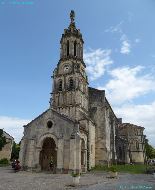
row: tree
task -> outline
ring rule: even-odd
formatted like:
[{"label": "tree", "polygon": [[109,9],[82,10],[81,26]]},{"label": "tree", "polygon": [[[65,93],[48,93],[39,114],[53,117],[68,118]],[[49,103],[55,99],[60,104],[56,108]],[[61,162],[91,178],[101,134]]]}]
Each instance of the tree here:
[{"label": "tree", "polygon": [[14,142],[13,145],[12,150],[11,159],[18,159],[19,158],[20,144],[21,143],[17,144]]},{"label": "tree", "polygon": [[147,142],[146,141],[145,147],[146,151],[146,155],[148,159],[152,159],[155,158],[155,149]]},{"label": "tree", "polygon": [[5,136],[3,136],[3,129],[0,129],[0,152],[5,145],[6,144],[7,144]]}]

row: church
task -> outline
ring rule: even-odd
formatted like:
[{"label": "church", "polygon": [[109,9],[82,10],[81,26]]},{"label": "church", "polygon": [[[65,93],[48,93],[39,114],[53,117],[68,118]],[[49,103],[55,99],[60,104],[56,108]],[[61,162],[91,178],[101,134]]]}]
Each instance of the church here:
[{"label": "church", "polygon": [[[105,95],[105,91],[89,87],[88,78],[85,70],[86,66],[83,59],[83,47],[84,43],[82,35],[79,29],[76,28],[75,21],[75,15],[74,11],[71,11],[70,16],[70,23],[68,28],[64,30],[60,42],[60,58],[58,63],[53,72],[53,83],[49,109],[48,109],[24,127],[24,135],[21,142],[21,149],[19,157],[22,168],[26,170],[42,171],[50,171],[54,173],[68,173],[73,171],[78,172],[85,172],[95,166],[95,165],[115,163],[118,159],[119,153],[116,151],[126,151],[121,147],[117,147],[118,143],[123,141],[123,138],[116,138],[118,128],[119,124],[119,120],[112,109]],[[130,162],[128,156],[124,161]],[[123,157],[122,160],[126,158]]]}]

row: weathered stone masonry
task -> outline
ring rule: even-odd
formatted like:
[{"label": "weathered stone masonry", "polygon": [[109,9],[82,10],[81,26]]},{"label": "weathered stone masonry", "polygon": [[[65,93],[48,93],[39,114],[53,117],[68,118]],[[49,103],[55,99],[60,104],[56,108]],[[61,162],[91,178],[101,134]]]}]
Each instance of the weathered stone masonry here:
[{"label": "weathered stone masonry", "polygon": [[[81,32],[77,29],[74,21],[75,17],[74,11],[71,11],[70,17],[71,19],[69,26],[62,35],[60,43],[61,47],[60,54],[60,59],[56,67],[53,72],[53,83],[50,101],[50,108],[47,110],[24,127],[24,135],[21,142],[20,160],[23,169],[32,170],[47,170],[53,172],[67,173],[73,171],[80,172],[84,172],[99,164],[110,164],[120,160],[119,155],[122,155],[116,151],[123,150],[125,155],[126,153],[123,149],[123,147],[119,147],[120,142],[126,142],[125,138],[123,138],[120,132],[119,122],[106,97],[105,96],[105,90],[98,90],[94,88],[88,87],[88,78],[85,70],[86,66],[83,59],[83,47],[84,43]],[[142,158],[138,161],[143,162]],[[122,156],[121,159],[125,159],[124,157]]]}]

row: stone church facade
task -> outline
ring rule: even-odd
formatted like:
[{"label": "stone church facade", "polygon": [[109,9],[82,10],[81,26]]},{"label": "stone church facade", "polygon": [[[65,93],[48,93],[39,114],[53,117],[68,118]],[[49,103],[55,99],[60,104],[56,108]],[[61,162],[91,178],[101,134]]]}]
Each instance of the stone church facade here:
[{"label": "stone church facade", "polygon": [[84,42],[80,30],[76,28],[74,18],[75,16],[74,11],[71,11],[70,16],[71,19],[69,27],[65,29],[60,42],[61,46],[60,51],[60,59],[53,73],[53,83],[49,109],[47,110],[24,127],[24,135],[21,142],[20,161],[23,169],[40,170],[50,170],[53,172],[67,173],[71,171],[84,172],[99,164],[109,164],[117,161],[116,129],[118,129],[119,120],[117,118],[105,96],[105,91],[88,87],[88,78],[85,70],[86,66],[83,59],[83,48]]}]

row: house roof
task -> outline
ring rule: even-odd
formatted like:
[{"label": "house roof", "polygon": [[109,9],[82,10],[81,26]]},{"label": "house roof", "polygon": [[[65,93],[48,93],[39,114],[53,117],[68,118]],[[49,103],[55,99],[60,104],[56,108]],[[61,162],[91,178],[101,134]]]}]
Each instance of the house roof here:
[{"label": "house roof", "polygon": [[3,130],[3,136],[7,137],[5,138],[8,139],[14,140],[14,138],[6,132]]}]

